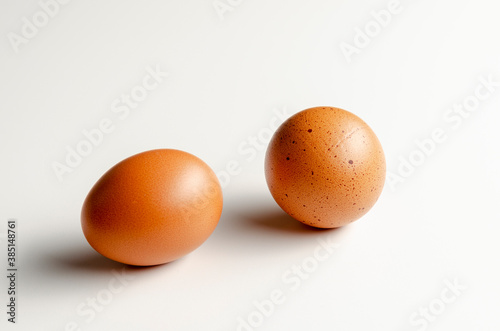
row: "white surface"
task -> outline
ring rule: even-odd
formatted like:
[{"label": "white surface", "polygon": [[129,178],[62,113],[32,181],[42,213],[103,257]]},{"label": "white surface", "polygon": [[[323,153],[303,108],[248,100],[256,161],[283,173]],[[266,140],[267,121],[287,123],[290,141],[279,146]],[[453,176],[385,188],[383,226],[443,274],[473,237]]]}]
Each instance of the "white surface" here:
[{"label": "white surface", "polygon": [[[18,219],[18,324],[6,322],[7,278],[0,276],[1,330],[63,330],[73,322],[82,330],[238,330],[238,318],[256,317],[254,301],[261,302],[280,292],[282,302],[254,330],[500,330],[499,240],[500,158],[498,149],[500,86],[455,128],[444,119],[447,109],[473,95],[482,75],[500,82],[500,55],[498,7],[492,0],[462,1],[401,1],[402,11],[348,63],[340,48],[341,42],[353,42],[356,27],[363,28],[373,20],[369,12],[386,8],[391,1],[221,1],[235,4],[222,20],[209,1],[73,1],[67,4],[16,53],[9,42],[8,32],[20,34],[24,16],[30,18],[41,10],[37,1],[3,1],[0,5],[0,56],[1,166],[0,215],[2,270],[6,270],[6,227],[8,218]],[[224,186],[224,211],[216,231],[198,250],[175,262],[157,267],[124,269],[130,279],[119,289],[114,280],[124,267],[96,254],[82,235],[79,216],[82,201],[95,181],[111,166],[134,153],[161,147],[182,149],[197,155],[219,173],[234,159],[242,170]],[[364,218],[342,229],[321,231],[303,226],[283,213],[270,196],[263,175],[264,143],[259,143],[253,160],[246,144],[252,136],[266,137],[271,120],[281,111],[290,114],[321,104],[349,109],[365,120],[379,136],[386,153],[388,171],[397,174],[400,161],[416,151],[415,139],[427,139],[436,128],[441,128],[447,136],[409,177],[392,189],[388,182],[376,206]],[[84,137],[81,131],[96,128],[104,117],[111,120],[115,129],[60,182],[52,169],[53,162],[65,162],[66,146],[74,148]],[[124,120],[111,110],[114,100],[141,83],[148,69],[157,67],[170,74]],[[298,285],[290,276],[295,265],[312,263],[320,239],[338,244]],[[425,327],[410,324],[411,315],[428,306],[438,315]],[[455,280],[465,287],[452,302],[442,304],[441,293]],[[77,308],[99,296],[94,318]],[[117,291],[108,299],[110,281]]]}]

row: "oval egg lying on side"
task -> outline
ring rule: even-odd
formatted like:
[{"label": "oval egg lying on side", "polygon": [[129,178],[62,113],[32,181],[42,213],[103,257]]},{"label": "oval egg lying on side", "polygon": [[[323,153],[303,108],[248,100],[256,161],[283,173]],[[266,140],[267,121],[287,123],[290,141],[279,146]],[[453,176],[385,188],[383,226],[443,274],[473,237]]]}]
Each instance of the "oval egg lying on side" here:
[{"label": "oval egg lying on side", "polygon": [[158,149],[137,154],[118,163],[103,175],[91,189],[83,205],[81,217],[82,227],[86,239],[96,251],[113,260],[131,265],[146,266],[166,263],[182,257],[197,248],[211,235],[219,220],[222,210],[222,190],[216,175],[209,166],[196,156],[179,150],[167,149]]}]

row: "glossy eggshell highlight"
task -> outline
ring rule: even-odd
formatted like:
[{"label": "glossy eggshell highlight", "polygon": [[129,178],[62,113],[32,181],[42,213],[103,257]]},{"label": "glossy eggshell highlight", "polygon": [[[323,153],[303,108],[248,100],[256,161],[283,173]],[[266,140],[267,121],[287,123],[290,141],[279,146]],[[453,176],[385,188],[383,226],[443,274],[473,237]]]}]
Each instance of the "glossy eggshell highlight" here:
[{"label": "glossy eggshell highlight", "polygon": [[265,168],[266,179],[272,195],[281,208],[291,216],[303,223],[320,228],[336,228],[347,224],[358,219],[368,212],[376,202],[384,186],[386,170],[385,159],[382,147],[374,132],[365,122],[355,115],[342,109],[329,107],[317,107],[304,110],[287,119],[277,130],[271,140],[266,153]]},{"label": "glossy eggshell highlight", "polygon": [[210,167],[197,157],[186,152],[170,149],[159,149],[145,152],[132,156],[118,163],[103,175],[92,188],[84,202],[81,217],[82,229],[87,240],[94,249],[110,259],[130,265],[145,266],[161,264],[176,260],[197,248],[209,237],[215,228],[221,215],[223,202],[222,192],[218,179]]}]

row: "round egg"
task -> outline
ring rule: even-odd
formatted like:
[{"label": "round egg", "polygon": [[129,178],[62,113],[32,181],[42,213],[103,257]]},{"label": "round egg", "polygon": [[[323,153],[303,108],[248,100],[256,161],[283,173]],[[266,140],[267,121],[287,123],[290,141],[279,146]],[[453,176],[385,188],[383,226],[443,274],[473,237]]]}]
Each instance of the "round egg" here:
[{"label": "round egg", "polygon": [[290,117],[275,132],[268,146],[265,161],[265,175],[271,194],[280,207],[291,216],[301,222],[317,228],[336,228],[357,220],[370,210],[377,200],[384,186],[386,170],[385,159],[382,147],[376,135],[366,123],[355,115],[343,109],[328,107],[317,107],[304,110]]},{"label": "round egg", "polygon": [[160,149],[143,152],[130,157],[118,163],[104,174],[93,186],[84,202],[81,215],[82,229],[87,240],[94,249],[110,259],[130,265],[145,266],[162,264],[178,259],[200,246],[211,234],[215,228],[221,215],[223,203],[221,186],[215,174],[209,166],[196,156],[183,151],[171,149]]}]

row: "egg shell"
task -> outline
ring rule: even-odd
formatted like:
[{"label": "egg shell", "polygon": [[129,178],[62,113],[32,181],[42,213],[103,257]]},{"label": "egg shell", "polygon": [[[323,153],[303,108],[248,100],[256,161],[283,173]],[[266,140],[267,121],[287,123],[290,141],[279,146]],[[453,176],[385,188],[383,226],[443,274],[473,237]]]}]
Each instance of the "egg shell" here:
[{"label": "egg shell", "polygon": [[321,228],[336,228],[347,224],[358,219],[368,212],[376,202],[384,186],[386,170],[384,153],[378,138],[369,126],[357,116],[343,109],[330,107],[316,107],[301,111],[287,119],[277,130],[271,140],[266,153],[265,166],[266,179],[272,195],[281,208],[291,216],[300,221],[311,226]]},{"label": "egg shell", "polygon": [[175,260],[187,254],[197,248],[208,238],[215,228],[221,215],[223,202],[221,186],[215,174],[209,166],[196,156],[179,150],[169,149],[159,149],[145,152],[132,156],[118,163],[103,175],[92,188],[84,202],[81,217],[82,229],[87,240],[96,251],[113,260],[127,264],[142,266],[161,264]]}]

